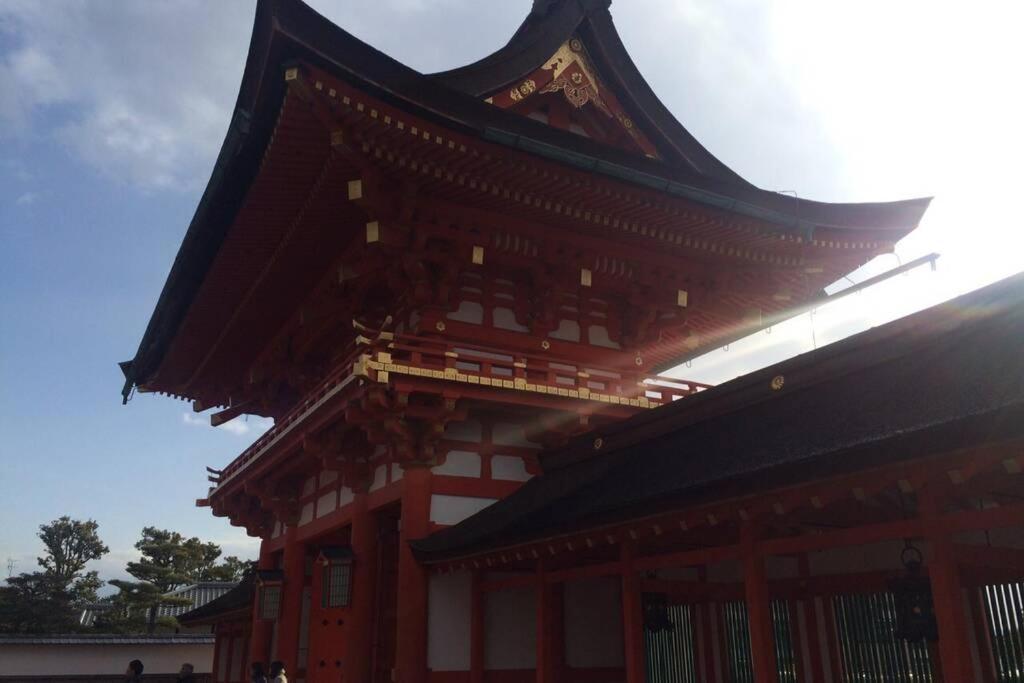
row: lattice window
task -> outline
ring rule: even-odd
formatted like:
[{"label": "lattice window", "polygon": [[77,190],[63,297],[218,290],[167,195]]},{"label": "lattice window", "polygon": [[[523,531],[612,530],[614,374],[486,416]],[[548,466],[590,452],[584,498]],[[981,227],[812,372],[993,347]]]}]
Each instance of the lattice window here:
[{"label": "lattice window", "polygon": [[261,588],[260,603],[260,615],[262,619],[274,620],[278,618],[280,607],[281,589],[281,585],[266,585]]},{"label": "lattice window", "polygon": [[323,573],[322,606],[327,608],[340,607],[346,607],[350,604],[351,592],[351,563],[332,563],[325,565]]}]

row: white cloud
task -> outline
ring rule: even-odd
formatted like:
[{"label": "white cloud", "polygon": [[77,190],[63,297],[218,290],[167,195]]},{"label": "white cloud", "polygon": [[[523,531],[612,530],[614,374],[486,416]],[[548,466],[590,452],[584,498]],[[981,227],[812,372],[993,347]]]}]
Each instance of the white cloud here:
[{"label": "white cloud", "polygon": [[[205,184],[230,119],[245,61],[253,17],[254,3],[183,0],[174,3],[136,2],[104,3],[87,0],[65,0],[55,12],[53,3],[34,0],[0,0],[0,137],[0,141],[27,135],[52,136],[66,145],[69,152],[116,182],[150,191],[199,189]],[[453,65],[464,44],[482,41],[478,31],[461,42],[438,40],[450,30],[436,0],[388,0],[356,7],[336,0],[315,0],[310,4],[370,43],[404,52],[400,57],[439,67]],[[521,14],[526,8],[508,8],[472,8],[474,14]],[[496,25],[498,33],[511,32],[511,26]],[[444,9],[459,2],[445,0]],[[495,36],[489,45],[500,44]]]},{"label": "white cloud", "polygon": [[25,206],[33,204],[38,199],[38,194],[34,192],[23,192],[15,201],[15,205]]},{"label": "white cloud", "polygon": [[0,121],[11,135],[53,135],[67,145],[70,152],[118,182],[146,189],[193,189],[202,186],[226,128],[245,57],[252,9],[248,3],[210,3],[194,0],[178,3],[97,3],[84,0],[68,0],[55,12],[52,4],[15,0],[0,0],[0,25],[6,26],[8,50],[0,55]]},{"label": "white cloud", "polygon": [[[250,434],[261,434],[273,426],[273,419],[256,416],[243,415],[214,428],[238,436]],[[184,424],[190,426],[211,427],[209,418],[185,412],[181,416]]]}]

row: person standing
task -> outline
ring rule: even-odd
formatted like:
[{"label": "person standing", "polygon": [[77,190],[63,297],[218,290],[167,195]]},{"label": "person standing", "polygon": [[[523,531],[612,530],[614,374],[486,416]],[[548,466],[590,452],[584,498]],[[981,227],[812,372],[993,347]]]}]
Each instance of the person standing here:
[{"label": "person standing", "polygon": [[143,663],[140,660],[136,659],[130,661],[127,668],[124,679],[126,683],[137,683],[141,682],[144,669]]},{"label": "person standing", "polygon": [[195,683],[196,681],[194,674],[194,668],[192,664],[188,663],[184,663],[181,667],[177,681],[177,683]]},{"label": "person standing", "polygon": [[251,683],[268,683],[267,677],[261,662],[253,662],[251,666]]},{"label": "person standing", "polygon": [[288,683],[283,662],[279,661],[275,661],[271,663],[270,670],[270,683]]}]

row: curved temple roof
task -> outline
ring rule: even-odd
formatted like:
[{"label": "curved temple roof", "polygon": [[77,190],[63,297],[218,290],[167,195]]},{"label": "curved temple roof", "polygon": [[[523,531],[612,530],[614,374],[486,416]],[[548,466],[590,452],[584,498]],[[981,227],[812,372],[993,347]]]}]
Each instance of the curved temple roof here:
[{"label": "curved temple roof", "polygon": [[[677,510],[915,458],[1019,438],[1024,434],[1024,362],[1018,343],[1024,332],[1024,277],[1021,273],[966,295],[733,380],[686,399],[574,438],[566,447],[541,455],[544,472],[511,495],[457,524],[411,544],[422,561],[433,562],[463,558],[671,510]],[[604,445],[598,454],[592,445],[599,435]],[[784,388],[772,386],[776,377],[785,377]]]},{"label": "curved temple roof", "polygon": [[[126,377],[124,395],[154,377],[260,169],[260,160],[269,142],[285,91],[282,72],[299,61],[321,68],[382,101],[457,132],[563,164],[709,206],[771,222],[783,229],[809,235],[818,228],[870,231],[895,241],[916,227],[930,199],[858,204],[814,202],[759,189],[749,184],[706,151],[661,104],[629,58],[613,26],[607,0],[537,0],[523,25],[504,48],[473,64],[443,73],[426,76],[392,59],[328,21],[299,0],[260,0],[235,112],[209,182],[187,232],[135,358],[120,365]],[[659,152],[657,159],[609,146],[485,102],[481,94],[508,84],[544,63],[573,34],[583,42],[597,69]]]},{"label": "curved temple roof", "polygon": [[600,74],[623,99],[625,108],[642,129],[655,139],[655,145],[664,160],[706,176],[749,187],[748,183],[711,154],[686,130],[656,96],[631,59],[616,30],[609,9],[611,0],[536,0],[532,10],[507,45],[481,60],[453,70],[432,75],[433,79],[459,91],[482,98],[526,77],[554,55],[561,45],[577,35]]}]

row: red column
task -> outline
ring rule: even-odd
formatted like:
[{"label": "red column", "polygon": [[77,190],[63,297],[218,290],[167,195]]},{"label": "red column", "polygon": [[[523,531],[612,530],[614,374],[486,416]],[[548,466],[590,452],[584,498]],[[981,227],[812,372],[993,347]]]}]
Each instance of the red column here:
[{"label": "red column", "polygon": [[932,550],[932,558],[928,566],[939,633],[938,647],[943,678],[946,683],[972,680],[974,676],[969,644],[970,632],[963,597],[959,569],[956,560],[952,538],[940,524],[938,501],[926,490],[921,492],[918,498],[920,514],[925,523],[926,534]]},{"label": "red column", "polygon": [[695,619],[694,637],[696,654],[695,661],[699,680],[709,682],[715,681],[711,620],[710,613],[712,607],[711,602],[692,605],[692,613]]},{"label": "red column", "polygon": [[[802,601],[808,658],[810,668],[809,675],[809,680],[819,683],[825,683],[825,670],[822,658],[821,640],[817,606],[817,598],[813,595],[809,595]],[[809,558],[806,554],[799,557],[799,574],[801,578],[810,578]]]},{"label": "red column", "polygon": [[562,584],[546,583],[544,570],[542,564],[538,566],[536,592],[536,680],[540,683],[557,683],[562,680],[562,671],[564,658],[563,595]]},{"label": "red column", "polygon": [[621,550],[622,569],[621,573],[622,587],[623,631],[625,651],[625,669],[626,683],[645,683],[645,658],[643,628],[643,611],[637,576],[632,564],[633,550],[631,543],[623,542]]},{"label": "red column", "polygon": [[539,683],[554,683],[554,672],[552,650],[552,639],[550,614],[551,608],[550,590],[545,584],[545,575],[542,562],[538,564],[536,575],[535,601],[536,621],[536,632],[535,636],[536,652],[536,675],[535,680]]},{"label": "red column", "polygon": [[345,624],[346,655],[342,660],[343,681],[369,681],[371,673],[374,626],[374,603],[376,592],[377,530],[376,517],[367,509],[367,494],[359,493],[354,498],[350,539],[350,545],[354,555],[350,612]]},{"label": "red column", "polygon": [[296,527],[288,527],[286,534],[286,540],[283,559],[284,582],[281,599],[280,614],[278,621],[277,650],[274,658],[283,662],[287,671],[294,672],[300,668],[298,661],[298,651],[300,622],[305,574],[305,546],[296,540],[297,532]]},{"label": "red column", "polygon": [[751,651],[755,680],[759,683],[777,683],[778,676],[773,627],[770,608],[770,597],[766,578],[764,557],[757,551],[754,539],[753,529],[745,524],[741,531],[741,543],[743,547],[743,557],[745,596],[748,613]]},{"label": "red column", "polygon": [[215,623],[213,627],[213,633],[215,637],[214,648],[214,652],[212,664],[211,679],[214,683],[223,683],[218,676],[218,665],[222,655],[224,632],[223,625]]},{"label": "red column", "polygon": [[[254,601],[249,656],[249,665],[255,662],[261,663],[266,670],[270,654],[270,646],[272,634],[272,621],[260,619],[260,607],[259,593]],[[268,551],[268,543],[265,538],[261,544],[261,549],[258,564],[258,570],[269,570],[274,569],[274,556]]]},{"label": "red column", "polygon": [[994,649],[988,625],[987,609],[983,595],[982,589],[975,587],[969,590],[970,599],[969,603],[974,629],[982,675],[981,683],[996,683],[998,676],[994,656]]},{"label": "red column", "polygon": [[481,576],[479,571],[472,572],[471,597],[470,670],[470,683],[483,683],[484,677],[485,643],[484,622],[485,624],[484,604],[485,594],[481,589]]},{"label": "red column", "polygon": [[403,478],[400,544],[398,566],[396,666],[396,681],[403,683],[422,683],[426,680],[427,668],[427,575],[424,568],[416,561],[408,542],[428,535],[431,492],[431,472],[427,466],[413,466],[405,469]]},{"label": "red column", "polygon": [[843,662],[838,634],[836,628],[836,619],[832,600],[827,596],[821,596],[825,616],[824,625],[827,636],[827,647],[828,659],[833,681],[844,681]]}]

